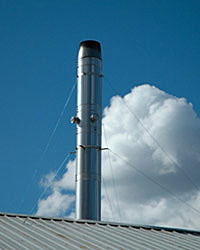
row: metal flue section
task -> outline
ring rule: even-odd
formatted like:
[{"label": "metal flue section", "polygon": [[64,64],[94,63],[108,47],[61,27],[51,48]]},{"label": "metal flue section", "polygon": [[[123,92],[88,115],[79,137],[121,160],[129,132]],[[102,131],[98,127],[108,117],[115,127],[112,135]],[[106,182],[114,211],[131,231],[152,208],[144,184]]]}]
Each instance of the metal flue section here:
[{"label": "metal flue section", "polygon": [[78,85],[77,92],[77,116],[72,118],[72,122],[77,124],[77,137],[76,160],[77,161],[76,168],[76,219],[101,220],[101,122],[102,110],[101,106],[102,92],[102,71],[101,48],[99,42],[90,40],[81,42],[78,55],[77,84]]}]

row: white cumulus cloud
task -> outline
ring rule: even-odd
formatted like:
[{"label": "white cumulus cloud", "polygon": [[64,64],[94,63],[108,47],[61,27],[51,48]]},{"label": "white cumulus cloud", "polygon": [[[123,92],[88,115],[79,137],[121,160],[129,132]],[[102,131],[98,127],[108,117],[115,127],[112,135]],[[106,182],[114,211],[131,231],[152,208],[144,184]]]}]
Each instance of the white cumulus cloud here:
[{"label": "white cumulus cloud", "polygon": [[[111,99],[110,105],[104,109],[103,126],[102,146],[110,148],[112,151],[102,151],[102,219],[131,223],[160,225],[181,227],[200,228],[200,214],[195,209],[200,211],[200,193],[199,188],[200,164],[200,121],[193,109],[192,104],[187,102],[185,98],[178,98],[162,91],[155,87],[148,85],[142,85],[132,89],[125,97],[115,96]],[[69,162],[66,168],[67,170],[60,180],[54,180],[51,185],[51,191],[48,197],[39,201],[37,214],[44,215],[57,215],[61,216],[74,211],[69,211],[74,203],[74,162]]]},{"label": "white cumulus cloud", "polygon": [[63,216],[67,214],[68,216],[73,217],[74,214],[72,210],[75,199],[74,194],[75,185],[74,180],[74,175],[75,161],[69,161],[66,167],[66,171],[63,175],[61,179],[59,180],[56,179],[56,174],[52,172],[48,174],[42,179],[40,184],[41,184],[48,193],[47,197],[38,201],[38,207],[36,215],[40,216],[44,215],[45,216]]}]

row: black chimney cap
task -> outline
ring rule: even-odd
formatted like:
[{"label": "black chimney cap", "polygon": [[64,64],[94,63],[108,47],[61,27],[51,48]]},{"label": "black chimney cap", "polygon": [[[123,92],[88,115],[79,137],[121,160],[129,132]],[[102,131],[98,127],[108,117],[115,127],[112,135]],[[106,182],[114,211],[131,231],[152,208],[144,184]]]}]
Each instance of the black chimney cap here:
[{"label": "black chimney cap", "polygon": [[91,57],[95,57],[101,59],[101,46],[99,42],[92,40],[85,40],[80,43],[79,53],[78,57],[80,58]]}]

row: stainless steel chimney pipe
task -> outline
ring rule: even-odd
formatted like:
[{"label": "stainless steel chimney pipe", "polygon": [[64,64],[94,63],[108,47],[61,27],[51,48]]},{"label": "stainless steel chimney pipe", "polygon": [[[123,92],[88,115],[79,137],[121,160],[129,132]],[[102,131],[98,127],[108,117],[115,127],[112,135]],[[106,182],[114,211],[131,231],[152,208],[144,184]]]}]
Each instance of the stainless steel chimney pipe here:
[{"label": "stainless steel chimney pipe", "polygon": [[72,122],[77,124],[77,139],[76,158],[77,162],[76,167],[76,219],[101,220],[101,122],[102,110],[101,106],[102,92],[102,71],[101,48],[99,42],[90,40],[81,42],[78,55],[77,84],[78,84],[77,93],[77,117],[72,117]]}]

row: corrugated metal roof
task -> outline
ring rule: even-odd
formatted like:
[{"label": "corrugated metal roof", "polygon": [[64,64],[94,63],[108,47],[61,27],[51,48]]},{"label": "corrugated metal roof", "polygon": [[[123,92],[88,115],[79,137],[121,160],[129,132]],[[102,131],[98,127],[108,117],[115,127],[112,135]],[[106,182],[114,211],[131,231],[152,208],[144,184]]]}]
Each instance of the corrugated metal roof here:
[{"label": "corrugated metal roof", "polygon": [[78,221],[70,219],[51,218],[32,216],[0,213],[0,248],[8,250],[11,249],[18,249],[22,250],[27,249],[48,249],[57,250],[76,249],[105,249],[122,250],[141,249],[145,250],[152,249],[164,250],[185,249],[191,250],[193,249],[200,250],[200,231],[185,230],[181,229],[146,226],[123,224],[105,222],[87,221]]}]

